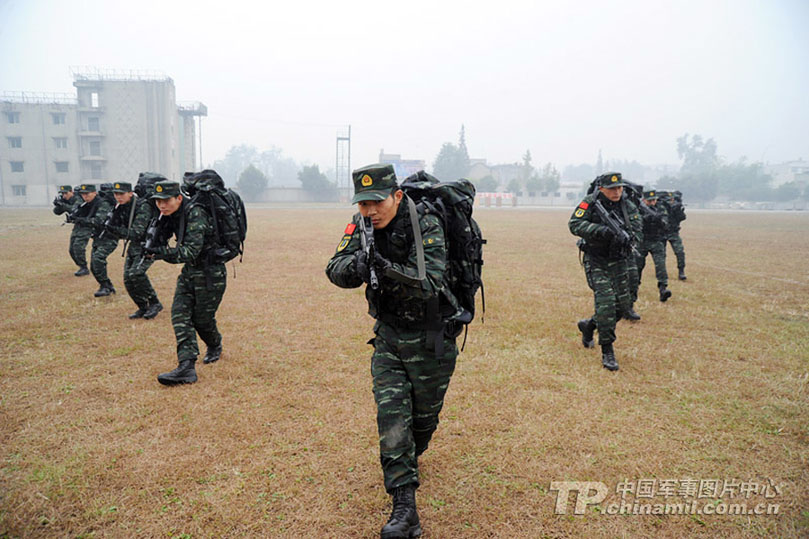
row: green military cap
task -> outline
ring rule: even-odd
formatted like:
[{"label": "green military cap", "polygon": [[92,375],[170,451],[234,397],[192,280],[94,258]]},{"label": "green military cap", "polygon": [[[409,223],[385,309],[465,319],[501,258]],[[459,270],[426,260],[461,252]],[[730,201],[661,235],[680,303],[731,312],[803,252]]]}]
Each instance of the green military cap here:
[{"label": "green military cap", "polygon": [[73,191],[73,190],[72,186],[68,185],[59,185],[58,188],[59,193],[65,193]]},{"label": "green military cap", "polygon": [[96,186],[93,184],[80,184],[82,185],[78,186],[77,192],[80,194],[85,193],[96,192]]},{"label": "green military cap", "polygon": [[160,181],[155,184],[150,198],[165,199],[181,195],[180,185],[178,182],[170,181]]},{"label": "green military cap", "polygon": [[124,193],[132,191],[132,187],[131,183],[127,182],[114,182],[112,190],[115,193]]},{"label": "green military cap", "polygon": [[597,179],[598,181],[598,186],[607,188],[620,187],[629,185],[624,181],[620,172],[609,172],[599,176]]},{"label": "green military cap", "polygon": [[352,174],[355,194],[352,200],[352,204],[362,201],[380,201],[384,200],[398,187],[393,165],[389,164],[373,164],[354,170]]},{"label": "green military cap", "polygon": [[644,191],[643,195],[645,199],[650,200],[658,199],[659,197],[658,192],[655,190]]}]

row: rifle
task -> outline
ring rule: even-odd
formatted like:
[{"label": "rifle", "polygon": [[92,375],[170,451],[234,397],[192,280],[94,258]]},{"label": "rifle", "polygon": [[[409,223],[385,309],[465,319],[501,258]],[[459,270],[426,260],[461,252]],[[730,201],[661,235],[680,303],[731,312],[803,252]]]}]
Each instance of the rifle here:
[{"label": "rifle", "polygon": [[64,226],[65,224],[74,223],[80,209],[88,203],[84,202],[77,206],[71,211],[66,214],[65,221],[59,226]]},{"label": "rifle", "polygon": [[147,254],[146,251],[161,246],[160,244],[168,244],[168,238],[163,238],[161,232],[161,222],[162,214],[152,220],[146,232],[146,239],[143,245],[143,252],[137,267],[141,267],[146,258]]},{"label": "rifle", "polygon": [[370,217],[362,217],[360,228],[361,247],[365,254],[370,273],[370,285],[373,290],[377,290],[379,286],[378,276],[374,267],[375,247],[374,235],[372,222]]},{"label": "rifle", "polygon": [[98,237],[99,239],[103,238],[107,231],[107,230],[112,224],[115,217],[115,211],[121,204],[116,203],[113,209],[108,212],[106,219],[103,225],[103,229]]},{"label": "rifle", "polygon": [[593,205],[593,206],[603,222],[617,238],[621,239],[623,244],[628,245],[632,253],[639,257],[641,256],[633,244],[631,235],[621,226],[621,222],[614,216],[606,210],[597,198]]}]

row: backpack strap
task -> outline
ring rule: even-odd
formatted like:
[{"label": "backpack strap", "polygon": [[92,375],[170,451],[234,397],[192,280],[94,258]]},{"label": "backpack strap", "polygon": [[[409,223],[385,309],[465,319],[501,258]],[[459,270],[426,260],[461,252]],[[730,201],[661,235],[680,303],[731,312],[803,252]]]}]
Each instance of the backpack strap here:
[{"label": "backpack strap", "polygon": [[426,277],[426,269],[423,242],[418,219],[418,214],[415,202],[409,196],[405,195],[409,210],[409,214],[417,256],[417,279],[422,282]]}]

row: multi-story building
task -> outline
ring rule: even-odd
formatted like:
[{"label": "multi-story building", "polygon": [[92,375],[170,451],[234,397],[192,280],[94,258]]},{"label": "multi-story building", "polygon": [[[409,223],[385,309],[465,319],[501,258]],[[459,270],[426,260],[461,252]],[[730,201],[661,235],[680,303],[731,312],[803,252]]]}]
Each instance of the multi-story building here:
[{"label": "multi-story building", "polygon": [[147,72],[84,70],[74,72],[75,96],[70,94],[4,93],[0,96],[0,205],[46,205],[55,195],[59,184],[97,183],[123,181],[135,182],[140,171],[160,172],[170,179],[180,180],[184,171],[197,169],[197,119],[207,115],[207,108],[201,103],[177,105],[173,80],[163,75]]}]

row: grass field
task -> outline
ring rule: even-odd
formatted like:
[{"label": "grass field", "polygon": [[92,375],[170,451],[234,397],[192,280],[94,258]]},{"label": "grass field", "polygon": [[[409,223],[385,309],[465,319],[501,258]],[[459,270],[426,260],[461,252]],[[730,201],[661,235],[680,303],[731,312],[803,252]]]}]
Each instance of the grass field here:
[{"label": "grass field", "polygon": [[[592,298],[566,225],[569,212],[480,209],[477,217],[489,241],[485,253],[486,316],[472,324],[430,450],[420,459],[423,480],[417,498],[426,537],[806,537],[809,528],[809,214],[692,212],[683,225],[688,282],[671,281],[673,298],[660,304],[649,259],[637,306],[642,321],[618,324],[616,350],[621,370],[612,374],[601,368],[599,352],[582,348],[575,322],[592,311]],[[110,274],[119,294],[95,300],[93,277],[76,278],[67,251],[69,228],[47,210],[0,210],[0,537],[208,537],[239,536],[374,537],[387,519],[391,505],[381,483],[370,372],[371,321],[361,290],[340,290],[329,283],[323,271],[352,212],[352,208],[248,209],[250,228],[244,262],[229,266],[228,288],[217,318],[225,341],[222,361],[198,366],[199,383],[175,388],[160,387],[155,376],[176,366],[169,308],[179,267],[158,262],[149,273],[166,310],[152,321],[126,319],[135,308],[123,287],[120,248],[110,257]],[[778,515],[608,515],[607,501],[619,501],[617,483],[674,479],[683,489],[687,479],[760,485],[759,494],[723,496],[721,501],[778,504]],[[596,481],[609,486],[608,500],[574,516],[572,495],[566,515],[555,515],[556,493],[549,490],[551,481]],[[718,504],[719,495],[666,497],[658,491],[651,500],[629,494],[626,501]],[[669,250],[669,272],[677,272]]]}]

